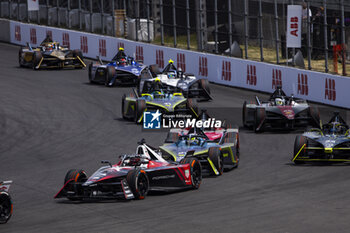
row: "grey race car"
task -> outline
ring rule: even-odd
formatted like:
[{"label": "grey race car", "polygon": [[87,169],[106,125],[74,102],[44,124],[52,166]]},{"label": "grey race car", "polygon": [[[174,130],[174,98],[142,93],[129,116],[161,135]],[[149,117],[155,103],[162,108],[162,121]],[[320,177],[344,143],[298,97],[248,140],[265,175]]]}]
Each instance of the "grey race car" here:
[{"label": "grey race car", "polygon": [[350,162],[350,142],[349,127],[337,111],[334,115],[328,123],[322,126],[322,129],[314,128],[309,130],[303,134],[296,137],[294,147],[294,152],[292,161],[296,164],[301,164],[307,162]]},{"label": "grey race car", "polygon": [[320,118],[318,109],[309,105],[306,100],[298,99],[293,97],[287,97],[281,87],[278,87],[274,93],[270,97],[267,101],[260,101],[256,95],[255,99],[255,103],[251,103],[249,104],[245,101],[243,105],[242,117],[244,127],[255,129],[255,132],[260,132],[269,129],[284,129],[291,130],[300,127],[304,127],[310,125],[316,127],[320,127]]},{"label": "grey race car", "polygon": [[183,93],[185,97],[190,98],[197,98],[202,101],[209,100],[213,100],[210,94],[210,90],[209,83],[207,79],[199,78],[196,77],[192,74],[183,73],[181,68],[176,68],[172,60],[170,60],[168,65],[160,72],[158,65],[153,65],[149,66],[149,69],[152,75],[153,76],[145,76],[145,78],[141,78],[137,86],[138,92],[141,93],[144,87],[144,82],[149,80],[149,79],[153,80],[157,78],[165,85],[174,91],[181,92]]}]

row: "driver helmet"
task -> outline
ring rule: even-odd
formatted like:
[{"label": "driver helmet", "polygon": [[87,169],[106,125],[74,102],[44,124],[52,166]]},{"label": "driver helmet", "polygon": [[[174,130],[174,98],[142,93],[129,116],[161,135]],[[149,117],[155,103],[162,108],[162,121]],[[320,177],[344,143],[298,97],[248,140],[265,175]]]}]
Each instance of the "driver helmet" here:
[{"label": "driver helmet", "polygon": [[281,98],[276,98],[275,101],[276,106],[280,106],[285,105],[285,100]]},{"label": "driver helmet", "polygon": [[178,68],[177,76],[178,78],[182,78],[183,76],[183,72],[181,68]]},{"label": "driver helmet", "polygon": [[198,144],[198,140],[194,135],[190,135],[188,139],[188,144],[191,145]]}]

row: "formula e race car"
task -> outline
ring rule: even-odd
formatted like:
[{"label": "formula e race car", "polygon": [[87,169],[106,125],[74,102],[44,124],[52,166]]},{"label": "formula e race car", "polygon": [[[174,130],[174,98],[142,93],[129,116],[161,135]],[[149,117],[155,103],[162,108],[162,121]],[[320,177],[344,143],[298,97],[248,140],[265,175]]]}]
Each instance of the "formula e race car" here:
[{"label": "formula e race car", "polygon": [[173,61],[169,59],[169,64],[164,68],[162,72],[159,71],[159,67],[156,65],[152,65],[148,68],[153,76],[145,76],[145,78],[141,78],[139,84],[138,82],[137,88],[140,95],[144,87],[145,81],[147,81],[151,78],[152,79],[160,79],[162,83],[170,88],[174,91],[181,92],[188,98],[197,98],[201,100],[212,100],[210,93],[209,83],[207,79],[199,78],[196,77],[192,74],[183,73],[181,68],[176,68]]},{"label": "formula e race car", "polygon": [[189,158],[179,163],[166,162],[155,149],[148,145],[142,140],[137,148],[136,154],[130,155],[122,155],[120,163],[113,165],[107,161],[101,161],[109,166],[104,166],[97,170],[92,176],[88,178],[84,170],[69,170],[64,180],[64,187],[56,194],[55,198],[60,198],[65,197],[71,200],[78,200],[95,198],[106,199],[120,198],[123,199],[144,199],[149,191],[172,191],[184,189],[198,189],[202,181],[201,167],[200,163],[194,158]]},{"label": "formula e race car", "polygon": [[8,222],[12,215],[13,210],[13,206],[11,198],[9,193],[9,189],[12,182],[13,181],[4,181],[0,182],[0,224],[4,224],[4,223]]},{"label": "formula e race car", "polygon": [[293,97],[287,97],[281,87],[277,87],[274,93],[270,97],[268,101],[260,101],[256,95],[254,103],[249,104],[245,101],[243,105],[243,109],[242,113],[243,117],[243,125],[248,128],[253,128],[257,133],[267,129],[284,129],[291,130],[300,127],[304,127],[310,125],[316,127],[320,127],[320,117],[318,109],[309,105],[306,100],[298,99]]},{"label": "formula e race car", "polygon": [[214,175],[218,176],[222,174],[224,170],[229,170],[239,166],[239,138],[238,129],[234,128],[220,128],[204,129],[193,127],[189,129],[171,129],[165,141],[165,144],[158,148],[162,151],[162,155],[166,160],[175,161],[182,161],[183,159],[196,158],[200,161],[203,170],[203,174],[208,175]]},{"label": "formula e race car", "polygon": [[28,67],[32,68],[36,70],[42,68],[82,68],[86,66],[83,60],[83,56],[81,50],[71,50],[66,47],[61,45],[57,42],[53,42],[50,37],[46,37],[42,43],[37,48],[33,48],[28,42],[26,47],[21,47],[19,51],[19,67]]},{"label": "formula e race car", "polygon": [[117,83],[122,84],[136,84],[139,78],[143,72],[148,74],[148,70],[146,66],[134,60],[133,58],[126,55],[123,48],[119,48],[118,53],[114,57],[111,62],[104,65],[100,58],[98,63],[90,63],[88,73],[90,83],[98,83],[105,84],[105,86],[111,87],[117,84]]},{"label": "formula e race car", "polygon": [[159,110],[159,112],[167,114],[183,114],[190,115],[193,117],[198,117],[198,109],[192,98],[190,99],[185,98],[181,92],[172,92],[171,90],[165,89],[160,80],[156,79],[157,80],[149,80],[145,82],[144,89],[140,96],[135,90],[129,96],[123,95],[122,100],[122,116],[124,119],[131,120],[135,121],[137,123],[141,123],[145,111],[152,111]]},{"label": "formula e race car", "polygon": [[349,127],[337,111],[329,122],[321,127],[323,129],[315,128],[309,130],[303,134],[296,137],[294,147],[294,153],[292,161],[296,164],[301,164],[307,162],[350,162],[350,142]]}]

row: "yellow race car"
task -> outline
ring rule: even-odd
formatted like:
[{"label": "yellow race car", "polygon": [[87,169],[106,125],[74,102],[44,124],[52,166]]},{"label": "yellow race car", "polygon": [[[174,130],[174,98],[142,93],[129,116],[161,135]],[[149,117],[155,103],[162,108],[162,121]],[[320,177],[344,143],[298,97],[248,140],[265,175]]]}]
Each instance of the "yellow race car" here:
[{"label": "yellow race car", "polygon": [[21,47],[19,51],[19,67],[28,67],[32,68],[36,70],[42,68],[82,68],[86,66],[83,60],[83,56],[81,50],[71,50],[66,47],[61,45],[57,42],[52,41],[51,37],[46,37],[39,47],[33,48],[28,42],[26,47]]}]

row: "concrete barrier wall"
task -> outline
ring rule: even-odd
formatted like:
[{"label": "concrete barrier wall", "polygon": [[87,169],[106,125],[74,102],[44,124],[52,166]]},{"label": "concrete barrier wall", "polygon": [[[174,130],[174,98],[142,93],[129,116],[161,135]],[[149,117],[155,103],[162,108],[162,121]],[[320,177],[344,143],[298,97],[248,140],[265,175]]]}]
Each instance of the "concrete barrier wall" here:
[{"label": "concrete barrier wall", "polygon": [[48,33],[52,34],[54,40],[66,45],[69,45],[71,49],[81,49],[85,57],[95,58],[99,55],[104,60],[110,60],[116,53],[119,47],[124,47],[127,54],[134,56],[136,60],[142,60],[146,65],[154,64],[158,64],[162,69],[171,58],[177,66],[182,68],[185,72],[194,74],[199,77],[205,78],[212,82],[236,87],[240,87],[269,93],[273,92],[277,85],[281,85],[288,95],[294,94],[294,96],[313,101],[341,107],[350,108],[350,78],[346,77],[288,67],[241,59],[210,54],[155,45],[118,38],[76,31],[10,21],[10,42],[14,44],[23,45],[29,42],[34,46],[38,46]]}]

